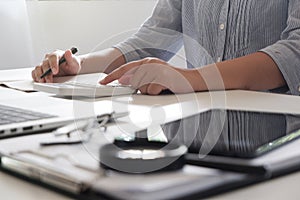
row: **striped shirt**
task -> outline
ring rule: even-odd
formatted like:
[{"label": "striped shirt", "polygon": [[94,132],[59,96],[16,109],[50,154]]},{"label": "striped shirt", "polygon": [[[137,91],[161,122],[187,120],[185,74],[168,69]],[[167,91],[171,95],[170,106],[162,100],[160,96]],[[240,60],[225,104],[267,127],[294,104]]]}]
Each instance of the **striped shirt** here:
[{"label": "striped shirt", "polygon": [[[135,34],[125,41],[115,46],[124,54],[127,62],[148,57],[156,57],[168,61],[183,46],[185,51],[188,68],[199,67],[209,64],[243,56],[259,51],[267,53],[276,63],[288,85],[289,93],[296,95],[300,95],[300,0],[159,0],[152,14]],[[258,120],[256,115],[249,114],[229,113],[227,122],[222,132],[218,143],[226,144],[224,148],[246,148],[242,146],[232,145],[236,141],[231,138],[243,138],[244,143],[245,141],[255,144],[266,140],[261,139],[269,132],[268,139],[277,138],[287,133],[300,127],[299,116],[286,116],[286,125],[283,117],[261,115]],[[179,131],[180,140],[198,149],[203,144],[202,140],[206,133],[202,126],[209,124],[210,120],[202,121],[197,118],[202,114],[190,119],[183,119],[184,126],[180,128],[181,121],[168,124],[164,126],[165,134],[172,140]],[[202,130],[195,130],[189,126],[194,123],[201,123]],[[191,135],[197,136],[194,141]],[[241,131],[227,131],[231,129]],[[193,140],[193,144],[187,141]]]},{"label": "striped shirt", "polygon": [[209,64],[239,57],[259,51],[264,52],[271,56],[278,66],[288,84],[289,92],[294,95],[300,95],[300,0],[159,0],[154,10],[152,15],[143,25],[135,35],[125,41],[115,46],[125,55],[127,62],[147,57],[156,57],[167,61],[184,45],[188,68],[199,67]]}]

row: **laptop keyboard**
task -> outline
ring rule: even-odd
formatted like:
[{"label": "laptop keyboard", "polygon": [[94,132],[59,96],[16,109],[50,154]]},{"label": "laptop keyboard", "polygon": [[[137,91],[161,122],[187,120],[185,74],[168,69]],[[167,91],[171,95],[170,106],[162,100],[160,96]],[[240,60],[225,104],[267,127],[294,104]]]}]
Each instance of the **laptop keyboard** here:
[{"label": "laptop keyboard", "polygon": [[34,120],[43,119],[47,118],[56,117],[54,116],[43,113],[35,112],[23,109],[7,106],[4,105],[0,105],[0,125],[10,124],[12,123],[29,121]]}]

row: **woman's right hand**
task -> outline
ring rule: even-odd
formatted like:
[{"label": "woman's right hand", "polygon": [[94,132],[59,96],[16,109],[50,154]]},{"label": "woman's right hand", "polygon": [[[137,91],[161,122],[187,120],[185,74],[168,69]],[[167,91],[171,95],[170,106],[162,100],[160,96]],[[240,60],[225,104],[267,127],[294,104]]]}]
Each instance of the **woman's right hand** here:
[{"label": "woman's right hand", "polygon": [[[65,52],[61,50],[58,50],[54,52],[46,55],[43,61],[40,65],[35,67],[35,68],[32,72],[32,77],[35,82],[45,83],[45,82],[49,83],[53,82],[53,76],[54,76],[74,75],[78,74],[81,68],[81,62],[80,58],[72,54],[71,50],[66,50]],[[49,69],[50,67],[52,71],[52,73],[50,73],[45,77],[41,79],[42,74]],[[59,66],[58,63],[62,56],[64,56],[66,61]]]}]

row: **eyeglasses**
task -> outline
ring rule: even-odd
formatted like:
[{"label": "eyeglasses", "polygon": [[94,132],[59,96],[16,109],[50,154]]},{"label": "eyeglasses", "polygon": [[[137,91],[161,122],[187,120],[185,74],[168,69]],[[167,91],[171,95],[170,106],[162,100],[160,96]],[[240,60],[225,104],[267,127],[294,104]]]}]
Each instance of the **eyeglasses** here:
[{"label": "eyeglasses", "polygon": [[95,129],[99,130],[103,132],[106,132],[108,123],[114,123],[116,119],[119,118],[123,117],[128,116],[129,112],[119,113],[111,112],[113,113],[109,113],[97,116],[96,119],[92,118],[77,121],[73,123],[64,126],[57,129],[52,132],[54,134],[55,138],[54,140],[50,141],[41,142],[40,144],[41,146],[64,145],[80,144],[81,143],[88,142],[91,138],[95,132]]}]

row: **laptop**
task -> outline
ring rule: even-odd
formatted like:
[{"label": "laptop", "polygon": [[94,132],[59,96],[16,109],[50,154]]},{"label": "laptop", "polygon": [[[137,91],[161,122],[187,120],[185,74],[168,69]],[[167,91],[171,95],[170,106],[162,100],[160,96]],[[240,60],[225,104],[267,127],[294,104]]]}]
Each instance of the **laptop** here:
[{"label": "laptop", "polygon": [[32,133],[36,133],[53,129],[63,125],[71,121],[71,118],[64,117],[57,115],[40,112],[33,111],[28,109],[24,109],[16,107],[4,105],[5,104],[0,104],[0,138],[3,138],[15,136]]},{"label": "laptop", "polygon": [[0,100],[0,139],[10,137],[18,136],[35,133],[49,132],[62,126],[72,123],[76,123],[80,121],[95,117],[112,112],[112,108],[111,101],[105,100],[98,102],[88,102],[73,100],[63,99],[55,97],[41,96],[38,98],[29,96],[28,98],[11,100],[11,103],[3,103],[7,101]]},{"label": "laptop", "polygon": [[54,96],[50,96],[46,94],[36,93],[27,93],[0,87],[0,139],[5,138],[35,133],[48,132],[54,129],[81,119],[86,119],[86,118],[111,112],[111,105],[110,101],[103,101],[99,102],[99,106],[97,108],[98,102],[88,102],[70,99],[65,99]]}]

